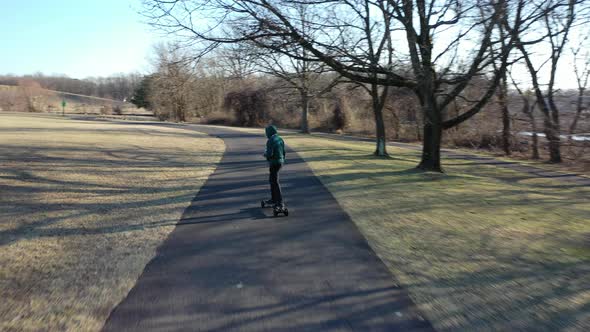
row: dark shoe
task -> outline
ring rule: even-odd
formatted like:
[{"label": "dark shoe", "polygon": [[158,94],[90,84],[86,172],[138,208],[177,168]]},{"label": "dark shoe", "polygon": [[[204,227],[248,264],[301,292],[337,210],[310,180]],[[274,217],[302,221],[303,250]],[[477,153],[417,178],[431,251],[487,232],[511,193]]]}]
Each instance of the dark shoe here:
[{"label": "dark shoe", "polygon": [[271,199],[267,200],[266,201],[265,199],[264,204],[270,206],[274,206],[275,204],[275,202]]}]

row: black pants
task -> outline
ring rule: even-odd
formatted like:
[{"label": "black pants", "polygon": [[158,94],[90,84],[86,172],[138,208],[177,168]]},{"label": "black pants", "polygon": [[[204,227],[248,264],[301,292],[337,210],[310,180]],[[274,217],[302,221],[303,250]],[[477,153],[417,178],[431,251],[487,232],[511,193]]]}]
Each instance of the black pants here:
[{"label": "black pants", "polygon": [[270,168],[270,173],[269,180],[271,188],[271,198],[274,203],[279,204],[283,204],[283,201],[281,189],[279,181],[279,172],[282,166],[283,165],[280,164],[276,165],[271,165]]}]

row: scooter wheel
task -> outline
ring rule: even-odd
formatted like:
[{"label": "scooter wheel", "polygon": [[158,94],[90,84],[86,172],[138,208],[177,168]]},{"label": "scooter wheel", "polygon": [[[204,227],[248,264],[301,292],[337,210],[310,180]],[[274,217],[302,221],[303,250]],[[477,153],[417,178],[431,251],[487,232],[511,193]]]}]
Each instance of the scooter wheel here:
[{"label": "scooter wheel", "polygon": [[284,211],[284,215],[287,216],[289,215],[288,209],[285,209]]},{"label": "scooter wheel", "polygon": [[261,201],[261,208],[265,208],[265,205],[264,201]]}]

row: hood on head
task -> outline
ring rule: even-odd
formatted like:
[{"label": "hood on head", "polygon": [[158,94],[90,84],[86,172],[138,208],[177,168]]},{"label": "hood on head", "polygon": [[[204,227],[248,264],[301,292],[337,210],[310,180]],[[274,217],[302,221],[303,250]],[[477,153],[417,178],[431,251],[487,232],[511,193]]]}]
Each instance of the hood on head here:
[{"label": "hood on head", "polygon": [[274,125],[270,125],[265,129],[266,135],[266,137],[269,138],[271,137],[278,132],[276,127]]}]

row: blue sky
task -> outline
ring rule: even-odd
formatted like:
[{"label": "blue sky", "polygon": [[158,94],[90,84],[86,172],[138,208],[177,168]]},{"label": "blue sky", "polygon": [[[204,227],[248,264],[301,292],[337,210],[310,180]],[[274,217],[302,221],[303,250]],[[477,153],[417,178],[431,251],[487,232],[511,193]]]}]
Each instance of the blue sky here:
[{"label": "blue sky", "polygon": [[[151,71],[148,59],[153,45],[165,39],[143,22],[143,17],[137,13],[141,7],[141,0],[0,0],[2,15],[0,22],[0,74],[13,74],[20,75],[41,72],[45,74],[65,74],[70,77],[81,78],[92,76],[108,76],[113,74],[134,72],[147,73]],[[558,87],[571,88],[576,87],[572,71],[571,57],[566,54],[562,60],[558,77]],[[528,77],[525,68],[515,68],[518,77],[526,82]]]},{"label": "blue sky", "polygon": [[137,12],[140,7],[140,0],[22,0],[14,1],[2,0],[2,18],[0,22],[0,40],[2,44],[0,55],[0,74],[30,74],[40,71],[46,74],[65,74],[71,77],[80,78],[91,76],[106,76],[117,73],[138,72],[149,72],[149,64],[148,57],[152,47],[160,37],[142,22],[142,17]]}]

